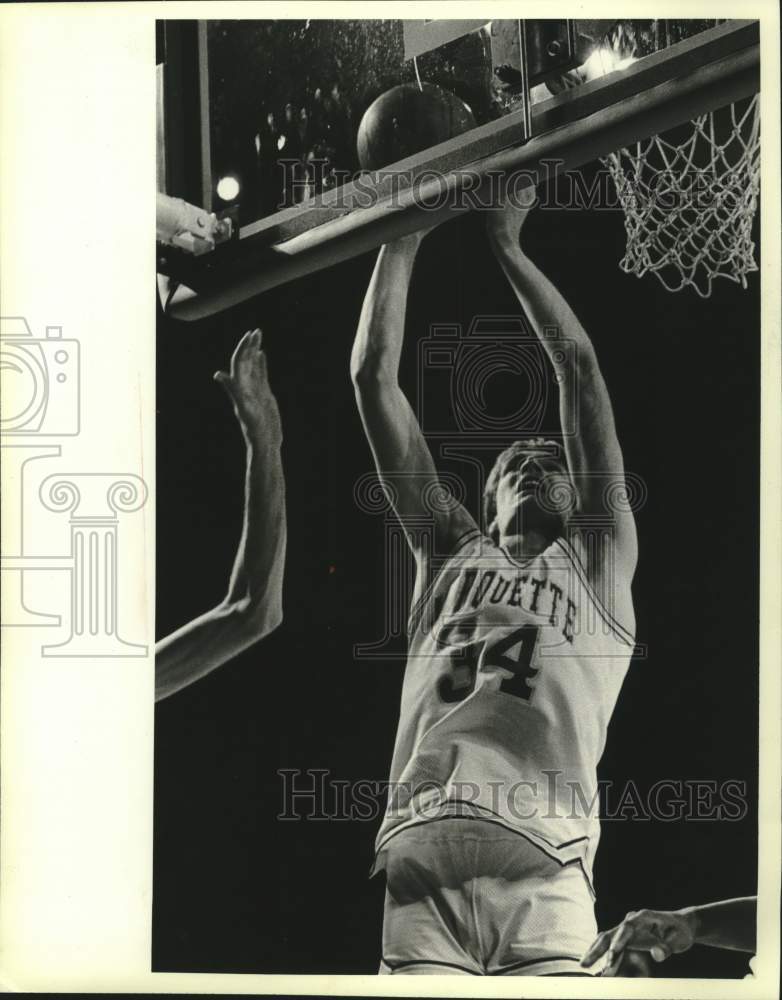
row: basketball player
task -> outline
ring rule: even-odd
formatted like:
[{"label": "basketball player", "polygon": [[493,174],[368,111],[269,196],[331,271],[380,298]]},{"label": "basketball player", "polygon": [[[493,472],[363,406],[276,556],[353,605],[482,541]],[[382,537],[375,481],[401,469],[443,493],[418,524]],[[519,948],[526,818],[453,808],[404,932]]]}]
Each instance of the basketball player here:
[{"label": "basketball player", "polygon": [[158,642],[156,648],[156,700],[164,699],[214,670],[275,629],[282,622],[282,587],[286,542],[284,482],[280,453],[282,437],[278,407],[269,385],[265,357],[261,345],[261,331],[256,329],[243,335],[231,359],[230,373],[216,372],[215,379],[227,392],[245,440],[247,456],[243,529],[226,597],[219,605]]},{"label": "basketball player", "polygon": [[[559,405],[562,425],[579,429],[563,442],[519,441],[501,452],[486,482],[483,530],[458,502],[427,504],[438,475],[418,422],[397,381],[408,290],[421,233],[382,247],[364,301],[351,362],[358,407],[381,480],[387,485],[417,562],[416,581],[388,808],[377,838],[375,870],[386,870],[382,973],[423,974],[584,975],[579,959],[596,935],[591,871],[599,834],[596,766],[603,749],[607,726],[633,651],[634,619],[630,588],[638,553],[633,519],[628,510],[608,511],[602,497],[609,481],[624,487],[623,462],[608,394],[591,342],[558,291],[520,249],[519,236],[530,202],[487,212],[490,244],[563,385]],[[610,513],[613,528],[599,545],[592,545],[586,526],[590,518],[605,519]],[[418,530],[422,516],[434,517],[434,552]],[[573,352],[561,351],[563,338],[575,347]],[[557,326],[560,338],[543,335]]]},{"label": "basketball player", "polygon": [[585,967],[591,966],[605,955],[606,963],[602,975],[613,976],[624,954],[631,949],[637,952],[648,951],[656,962],[661,962],[673,955],[685,952],[695,944],[704,944],[723,949],[753,953],[756,947],[757,897],[753,896],[727,900],[673,911],[642,910],[628,914],[618,926],[602,932],[593,943],[581,961]]}]

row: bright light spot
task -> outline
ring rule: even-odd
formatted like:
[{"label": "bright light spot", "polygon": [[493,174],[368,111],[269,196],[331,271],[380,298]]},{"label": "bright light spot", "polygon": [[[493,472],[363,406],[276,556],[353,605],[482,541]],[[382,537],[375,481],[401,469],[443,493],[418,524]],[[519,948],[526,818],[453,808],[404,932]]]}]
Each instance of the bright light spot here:
[{"label": "bright light spot", "polygon": [[234,177],[229,175],[220,179],[217,185],[217,195],[224,201],[232,201],[239,195],[240,187],[238,180]]},{"label": "bright light spot", "polygon": [[618,53],[607,47],[600,47],[593,52],[581,68],[587,81],[599,78],[613,72],[623,70],[637,60],[634,56],[621,57]]},{"label": "bright light spot", "polygon": [[286,143],[286,139],[285,135],[280,135],[277,141],[277,145],[278,151],[281,151],[284,147]]}]

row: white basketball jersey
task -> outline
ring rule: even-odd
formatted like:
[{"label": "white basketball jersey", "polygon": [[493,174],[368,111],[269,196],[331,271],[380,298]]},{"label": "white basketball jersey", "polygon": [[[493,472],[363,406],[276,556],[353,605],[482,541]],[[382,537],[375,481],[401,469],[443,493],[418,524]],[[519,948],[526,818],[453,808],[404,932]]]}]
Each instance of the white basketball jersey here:
[{"label": "white basketball jersey", "polygon": [[410,623],[410,641],[392,769],[388,808],[375,845],[379,853],[401,829],[456,814],[497,823],[521,833],[563,864],[580,863],[591,883],[591,869],[599,835],[599,807],[596,768],[604,748],[607,726],[632,655],[634,635],[616,622],[594,593],[577,553],[562,537],[537,556],[519,561],[476,530],[467,535],[413,610]]}]

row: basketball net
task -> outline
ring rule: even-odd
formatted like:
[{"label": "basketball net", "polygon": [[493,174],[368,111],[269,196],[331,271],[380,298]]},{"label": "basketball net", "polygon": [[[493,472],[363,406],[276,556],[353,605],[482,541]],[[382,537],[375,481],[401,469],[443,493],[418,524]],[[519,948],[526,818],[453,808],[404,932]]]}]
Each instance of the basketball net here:
[{"label": "basketball net", "polygon": [[752,228],[759,192],[759,98],[756,94],[748,103],[736,104],[698,117],[686,127],[688,136],[678,144],[658,135],[608,155],[601,160],[611,174],[625,215],[626,253],[619,265],[624,272],[641,277],[648,272],[654,273],[669,291],[678,291],[689,285],[704,299],[711,295],[713,280],[722,276],[747,287],[746,274],[758,270],[754,257]]}]

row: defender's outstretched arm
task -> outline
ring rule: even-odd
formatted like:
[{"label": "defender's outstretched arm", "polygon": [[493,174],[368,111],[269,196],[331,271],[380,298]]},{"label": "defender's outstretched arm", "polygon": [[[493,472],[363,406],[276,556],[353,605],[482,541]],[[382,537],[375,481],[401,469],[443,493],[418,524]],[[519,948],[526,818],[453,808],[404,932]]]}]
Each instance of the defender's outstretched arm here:
[{"label": "defender's outstretched arm", "polygon": [[158,642],[156,648],[156,701],[165,698],[209,673],[275,629],[282,622],[282,588],[286,541],[285,492],[280,450],[282,438],[278,407],[269,385],[259,329],[244,335],[231,358],[230,374],[219,372],[214,377],[228,393],[246,443],[247,455],[243,528],[226,597],[219,605]]},{"label": "defender's outstretched arm", "polygon": [[[610,398],[592,343],[575,315],[556,287],[520,249],[519,233],[530,208],[507,205],[503,210],[492,210],[487,213],[489,238],[496,256],[560,379],[560,414],[562,427],[575,426],[578,432],[563,439],[570,474],[579,497],[579,511],[586,513],[606,514],[603,496],[607,476],[614,480],[624,481],[624,462],[616,431]],[[626,579],[631,580],[637,561],[637,538],[634,519],[630,512],[615,511],[617,540],[615,555]],[[575,346],[574,353],[560,351],[558,341],[544,336],[544,328],[557,327],[562,338]]]},{"label": "defender's outstretched arm", "polygon": [[[423,501],[424,490],[438,479],[433,459],[415,415],[398,382],[398,372],[403,342],[408,289],[417,251],[423,238],[421,232],[384,246],[381,250],[365,297],[351,359],[351,373],[360,414],[380,478],[388,483],[390,495],[395,498],[395,510],[403,524],[409,516],[433,513]],[[456,544],[466,531],[476,527],[474,520],[461,505],[454,505],[453,511],[436,515],[436,528],[440,545],[448,547]],[[422,555],[413,535],[408,532],[406,536],[418,560]]]},{"label": "defender's outstretched arm", "polygon": [[601,933],[581,960],[582,965],[591,967],[601,956],[606,955],[607,966],[602,975],[615,976],[625,950],[648,951],[656,961],[661,962],[673,954],[685,952],[696,943],[731,950],[754,952],[756,946],[757,896],[733,899],[671,911],[642,910],[628,914],[619,925]]}]

